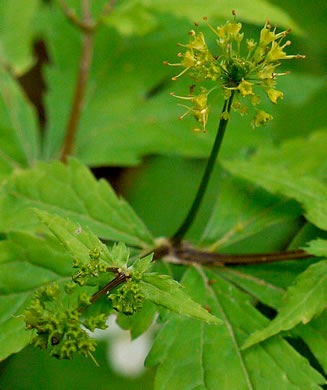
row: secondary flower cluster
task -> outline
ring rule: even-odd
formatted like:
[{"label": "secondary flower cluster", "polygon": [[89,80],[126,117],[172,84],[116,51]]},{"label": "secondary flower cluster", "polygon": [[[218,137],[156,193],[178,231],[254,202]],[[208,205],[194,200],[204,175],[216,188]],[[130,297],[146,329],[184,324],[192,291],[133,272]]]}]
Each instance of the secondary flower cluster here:
[{"label": "secondary flower cluster", "polygon": [[[187,71],[197,84],[209,80],[216,84],[209,90],[201,86],[198,94],[194,94],[195,85],[191,85],[189,96],[176,96],[174,92],[170,95],[190,102],[191,106],[183,106],[188,110],[179,118],[182,119],[191,112],[205,132],[209,114],[208,95],[220,86],[223,90],[225,99],[229,99],[233,93],[234,101],[232,107],[242,115],[246,114],[248,109],[247,104],[243,104],[244,100],[254,106],[259,105],[261,100],[257,92],[258,87],[263,89],[272,103],[276,104],[283,97],[283,93],[275,88],[277,77],[288,74],[290,72],[277,73],[276,69],[280,64],[280,60],[296,58],[306,58],[301,55],[287,55],[284,49],[292,43],[288,40],[283,44],[284,39],[291,30],[276,33],[276,26],[273,30],[269,21],[267,21],[260,33],[259,43],[251,39],[246,39],[247,52],[244,57],[241,53],[244,35],[241,31],[242,25],[237,21],[233,10],[234,22],[227,21],[224,25],[214,28],[208,24],[209,27],[217,37],[216,41],[220,51],[220,55],[213,55],[206,43],[203,32],[193,30],[189,31],[190,39],[189,44],[177,44],[185,49],[184,53],[177,54],[181,59],[180,63],[171,64],[166,61],[163,63],[173,66],[179,66],[185,68],[177,75],[171,79],[175,81]],[[256,113],[252,121],[252,127],[263,125],[268,121],[273,119],[271,115],[256,108]],[[225,120],[229,119],[229,114],[226,110],[222,115]],[[197,132],[201,129],[193,129]]]},{"label": "secondary flower cluster", "polygon": [[[106,329],[106,316],[103,314],[99,314],[91,318],[82,319],[82,312],[78,307],[72,308],[63,305],[62,298],[62,293],[57,282],[48,286],[40,288],[36,293],[31,304],[26,310],[24,314],[26,325],[26,329],[36,331],[36,335],[31,342],[40,349],[47,349],[51,355],[59,359],[71,359],[75,353],[79,353],[85,356],[92,356],[97,344],[96,340],[90,337],[86,331],[81,327],[82,325],[92,331],[96,328]],[[80,293],[79,300],[80,307],[87,307],[91,303],[89,297],[84,293]]]},{"label": "secondary flower cluster", "polygon": [[[146,268],[142,267],[142,263],[135,265],[135,271],[129,273],[128,269],[112,268],[100,260],[100,251],[96,248],[89,252],[89,261],[84,263],[75,258],[72,266],[77,270],[73,273],[71,281],[60,286],[57,282],[50,284],[37,290],[32,299],[31,303],[24,312],[25,325],[26,329],[34,331],[33,344],[42,349],[47,349],[51,355],[59,359],[71,359],[77,353],[93,358],[92,354],[95,350],[97,344],[96,339],[90,337],[85,328],[92,332],[97,328],[106,329],[106,320],[112,309],[127,315],[131,315],[142,308],[144,297],[140,290],[138,283],[142,278]],[[104,287],[116,280],[117,273],[123,273],[126,277],[122,286],[114,292],[109,291],[105,294],[107,299],[94,309],[94,295],[90,295],[90,288],[99,292]],[[111,254],[121,258],[128,257],[128,251],[124,245],[117,245],[112,248]],[[149,258],[145,264],[147,268],[153,257]],[[92,304],[94,310],[88,310]]]}]

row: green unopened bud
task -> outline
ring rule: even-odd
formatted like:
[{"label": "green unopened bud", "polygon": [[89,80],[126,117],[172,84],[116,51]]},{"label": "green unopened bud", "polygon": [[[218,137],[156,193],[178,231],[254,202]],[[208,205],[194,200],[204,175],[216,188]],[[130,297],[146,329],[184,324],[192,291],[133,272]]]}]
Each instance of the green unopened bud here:
[{"label": "green unopened bud", "polygon": [[118,289],[117,293],[109,295],[109,298],[112,302],[113,308],[119,312],[121,312],[127,315],[131,315],[136,312],[140,310],[143,306],[144,296],[140,292],[139,287],[137,283],[132,281],[128,281],[121,287]]},{"label": "green unopened bud", "polygon": [[94,249],[89,252],[89,257],[90,255],[91,260],[98,260],[100,257],[100,252],[98,248],[96,248]]},{"label": "green unopened bud", "polygon": [[84,290],[83,292],[79,294],[78,301],[79,305],[82,306],[89,306],[91,303],[91,298]]}]

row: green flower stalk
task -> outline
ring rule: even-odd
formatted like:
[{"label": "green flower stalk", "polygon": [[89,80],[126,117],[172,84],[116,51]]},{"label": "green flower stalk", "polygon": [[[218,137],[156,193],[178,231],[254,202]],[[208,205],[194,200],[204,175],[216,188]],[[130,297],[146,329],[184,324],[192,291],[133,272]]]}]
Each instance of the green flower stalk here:
[{"label": "green flower stalk", "polygon": [[[273,30],[269,21],[267,21],[260,33],[260,38],[258,43],[251,39],[246,39],[246,52],[244,56],[244,33],[241,33],[242,24],[236,21],[236,14],[233,10],[234,22],[227,21],[224,25],[214,28],[206,22],[210,29],[216,36],[216,42],[219,50],[218,54],[213,54],[207,46],[204,35],[198,28],[198,24],[194,23],[198,31],[190,30],[190,40],[188,44],[177,44],[185,49],[184,53],[180,52],[177,56],[182,59],[179,63],[171,64],[166,61],[164,63],[171,66],[183,67],[183,70],[171,79],[175,81],[186,73],[193,79],[189,96],[177,96],[173,91],[171,95],[179,99],[190,102],[191,106],[181,105],[188,110],[178,119],[182,119],[191,112],[205,133],[210,110],[208,104],[209,96],[213,91],[221,89],[225,100],[215,141],[196,195],[189,211],[183,223],[170,240],[174,245],[178,246],[194,221],[207,188],[222,142],[230,115],[231,109],[239,112],[242,116],[248,113],[249,106],[254,107],[255,113],[251,122],[253,127],[264,125],[273,118],[269,113],[257,108],[261,101],[257,91],[261,88],[266,94],[270,101],[275,104],[284,97],[283,93],[276,89],[277,77],[286,75],[290,72],[277,72],[281,60],[306,57],[302,55],[287,55],[284,49],[292,43],[288,40],[282,43],[291,30],[287,30],[277,33],[276,26]],[[202,85],[210,83],[214,84],[209,90]],[[200,83],[197,94],[193,93]],[[201,131],[198,127],[194,131]]]},{"label": "green flower stalk", "polygon": [[[191,106],[184,106],[188,110],[178,119],[182,119],[191,112],[205,132],[209,113],[208,99],[209,94],[219,88],[223,89],[223,95],[226,100],[231,96],[231,92],[235,91],[234,101],[231,108],[243,115],[247,113],[249,106],[256,106],[260,104],[260,97],[256,94],[260,88],[264,90],[271,102],[275,104],[284,97],[283,93],[276,89],[277,77],[289,74],[289,72],[276,72],[282,60],[297,58],[306,58],[302,55],[287,55],[285,50],[291,43],[288,39],[284,44],[283,41],[291,30],[276,33],[276,26],[273,30],[269,20],[267,21],[260,33],[260,38],[258,42],[246,38],[244,46],[244,33],[241,33],[242,24],[236,21],[235,13],[233,10],[234,22],[227,21],[224,25],[214,28],[207,23],[212,32],[217,36],[216,41],[219,51],[215,56],[207,46],[204,35],[198,28],[198,24],[196,22],[197,31],[191,30],[189,33],[191,41],[187,44],[177,44],[185,49],[184,53],[177,54],[182,59],[179,63],[171,64],[166,61],[163,63],[184,68],[178,75],[171,78],[175,81],[187,72],[197,84],[209,81],[213,82],[213,87],[209,90],[201,86],[198,94],[193,94],[196,86],[192,84],[190,95],[184,97],[170,93],[176,98],[190,101]],[[254,128],[265,124],[274,118],[260,109],[255,108],[255,114],[251,122]],[[223,112],[222,117],[229,120],[229,113]],[[200,131],[196,127],[194,131]],[[242,54],[245,50],[247,54]]]}]

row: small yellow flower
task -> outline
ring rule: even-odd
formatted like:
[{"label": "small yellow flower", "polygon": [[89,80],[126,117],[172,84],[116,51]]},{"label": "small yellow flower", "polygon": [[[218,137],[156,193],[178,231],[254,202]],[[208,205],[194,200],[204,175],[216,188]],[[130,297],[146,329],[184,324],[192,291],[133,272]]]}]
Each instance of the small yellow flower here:
[{"label": "small yellow flower", "polygon": [[203,50],[208,50],[203,33],[201,32],[200,31],[197,35],[192,29],[192,34],[189,35],[196,37],[193,39],[191,39],[190,43],[187,45],[184,46],[186,47],[200,51]]},{"label": "small yellow flower", "polygon": [[284,95],[282,92],[274,89],[268,89],[267,92],[267,94],[272,103],[277,104],[277,102],[279,99],[283,99]]},{"label": "small yellow flower", "polygon": [[242,27],[242,24],[240,23],[236,23],[234,22],[232,23],[228,21],[225,25],[224,28],[225,31],[227,35],[234,35],[238,34]]},{"label": "small yellow flower", "polygon": [[295,55],[287,55],[283,50],[285,47],[290,45],[291,43],[291,41],[287,41],[283,46],[281,46],[275,41],[274,41],[270,50],[267,55],[266,60],[269,62],[273,61],[277,61],[281,59],[290,59],[298,57]]},{"label": "small yellow flower", "polygon": [[253,51],[255,48],[257,44],[253,39],[247,39],[246,42],[247,42],[247,46],[248,50],[250,53],[253,52]]},{"label": "small yellow flower", "polygon": [[217,29],[219,38],[224,38],[226,34],[224,26],[221,26],[217,27]]},{"label": "small yellow flower", "polygon": [[253,95],[253,83],[242,79],[242,80],[238,86],[237,88],[243,96]]},{"label": "small yellow flower", "polygon": [[190,68],[194,66],[196,62],[193,52],[191,50],[187,50],[185,53],[181,62],[182,66],[184,66],[186,68]]},{"label": "small yellow flower", "polygon": [[252,124],[253,128],[264,125],[269,121],[273,119],[273,117],[269,114],[265,112],[262,110],[258,110],[255,116],[252,121]]},{"label": "small yellow flower", "polygon": [[275,33],[271,31],[270,32],[270,27],[271,27],[268,21],[267,21],[260,34],[260,39],[259,44],[262,48],[263,47],[268,45],[277,38],[275,38]]}]

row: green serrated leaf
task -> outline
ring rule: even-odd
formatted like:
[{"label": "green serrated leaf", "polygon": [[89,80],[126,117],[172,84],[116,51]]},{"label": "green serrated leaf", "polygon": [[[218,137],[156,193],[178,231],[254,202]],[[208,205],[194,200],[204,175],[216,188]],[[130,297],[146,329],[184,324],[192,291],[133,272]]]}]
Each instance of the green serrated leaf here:
[{"label": "green serrated leaf", "polygon": [[44,285],[56,281],[60,283],[67,282],[70,278],[72,271],[71,257],[55,237],[45,237],[43,238],[24,233],[11,233],[8,240],[0,242],[0,265],[1,269],[0,276],[0,360],[4,359],[11,354],[18,352],[31,341],[31,333],[25,330],[25,324],[21,316],[28,304],[35,290]]},{"label": "green serrated leaf", "polygon": [[305,324],[309,322],[314,316],[318,316],[325,309],[327,302],[327,261],[322,261],[312,265],[304,272],[297,277],[295,284],[288,288],[285,295],[283,303],[276,318],[264,329],[256,331],[247,339],[242,348],[245,349],[270,337],[277,334],[282,331],[291,329],[301,322]]},{"label": "green serrated leaf", "polygon": [[301,324],[299,325],[291,331],[291,335],[302,338],[321,365],[326,373],[327,367],[327,357],[325,352],[327,348],[327,314],[326,309],[319,317],[315,318],[305,325]]},{"label": "green serrated leaf", "polygon": [[38,221],[30,208],[45,210],[63,217],[68,217],[75,223],[79,224],[83,229],[88,228],[103,239],[126,242],[126,244],[144,247],[152,244],[152,237],[144,225],[126,202],[122,199],[118,198],[106,180],[97,181],[88,169],[76,160],[71,160],[67,166],[59,162],[41,163],[34,169],[22,171],[16,171],[8,180],[2,190],[2,199],[0,191],[0,230],[7,232],[11,230],[34,230],[38,228]]},{"label": "green serrated leaf", "polygon": [[204,308],[196,302],[192,300],[180,284],[168,276],[166,275],[161,275],[154,273],[144,274],[143,279],[139,282],[140,290],[146,299],[160,306],[167,308],[172,311],[185,316],[205,321],[209,323],[218,325],[222,322],[212,315]]},{"label": "green serrated leaf", "polygon": [[80,261],[85,264],[88,264],[90,260],[90,251],[99,250],[100,259],[112,267],[119,267],[121,263],[120,261],[116,262],[115,259],[109,251],[106,245],[103,244],[93,232],[87,231],[69,220],[59,217],[60,216],[50,214],[46,212],[35,209],[34,211],[40,219],[49,229],[65,247],[73,258]]},{"label": "green serrated leaf", "polygon": [[135,262],[133,265],[133,270],[142,274],[147,271],[152,267],[153,254],[149,254],[151,255],[146,256],[135,261]]},{"label": "green serrated leaf", "polygon": [[[306,389],[319,389],[318,384],[325,383],[325,379],[309,366],[308,362],[292,349],[289,344],[279,337],[274,338],[249,350],[241,351],[240,346],[250,332],[268,321],[249,303],[248,296],[211,272],[192,269],[186,273],[183,283],[192,293],[192,297],[209,306],[214,314],[224,322],[223,326],[217,328],[207,324],[188,319],[177,317],[171,314],[167,323],[161,330],[146,361],[147,365],[152,367],[158,365],[154,386],[154,390],[188,390],[192,388],[196,389],[219,390],[241,389],[258,390],[267,388],[267,384],[272,388],[281,390]],[[208,284],[208,280],[213,282]]]},{"label": "green serrated leaf", "polygon": [[322,181],[311,176],[300,176],[294,173],[289,169],[273,164],[267,159],[265,163],[258,163],[255,158],[248,161],[232,161],[224,163],[227,169],[236,175],[253,182],[261,186],[272,193],[278,193],[297,200],[304,208],[306,218],[321,229],[327,230],[327,187]]},{"label": "green serrated leaf", "polygon": [[119,242],[119,243],[113,245],[111,249],[111,257],[114,258],[116,263],[118,267],[123,267],[123,268],[127,267],[127,265],[129,258],[130,252],[129,250],[123,242]]}]

